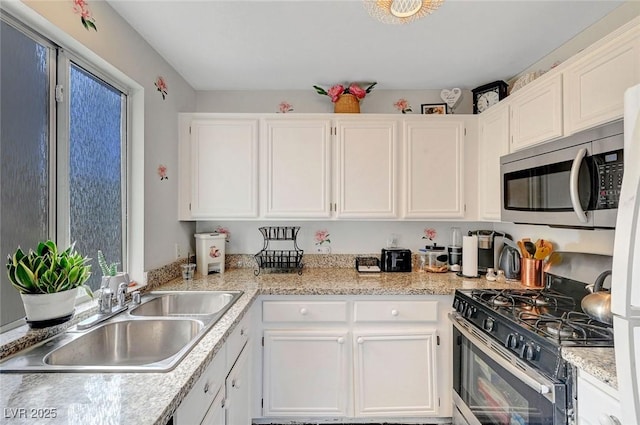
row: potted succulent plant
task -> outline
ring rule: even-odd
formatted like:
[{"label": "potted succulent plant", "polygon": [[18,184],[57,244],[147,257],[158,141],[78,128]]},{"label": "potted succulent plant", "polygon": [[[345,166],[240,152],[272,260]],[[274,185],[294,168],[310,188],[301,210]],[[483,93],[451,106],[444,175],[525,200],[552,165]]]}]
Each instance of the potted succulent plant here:
[{"label": "potted succulent plant", "polygon": [[19,246],[14,254],[7,257],[7,267],[9,280],[20,293],[25,309],[27,321],[32,328],[38,328],[55,325],[70,320],[74,313],[75,301],[78,287],[82,287],[89,295],[93,296],[91,289],[85,284],[91,274],[91,267],[88,263],[90,259],[79,254],[75,249],[75,243],[63,251],[59,250],[54,241],[40,242],[36,250],[30,250],[26,255]]},{"label": "potted succulent plant", "polygon": [[108,264],[104,255],[102,251],[98,249],[98,263],[101,269],[103,275],[101,284],[101,288],[108,287],[115,293],[118,288],[119,284],[123,282],[129,284],[130,281],[129,276],[127,273],[117,271],[117,267],[119,263],[114,263]]}]

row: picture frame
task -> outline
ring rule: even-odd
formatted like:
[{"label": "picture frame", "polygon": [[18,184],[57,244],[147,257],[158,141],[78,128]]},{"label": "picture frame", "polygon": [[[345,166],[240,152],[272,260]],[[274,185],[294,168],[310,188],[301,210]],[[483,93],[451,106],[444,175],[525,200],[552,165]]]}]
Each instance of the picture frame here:
[{"label": "picture frame", "polygon": [[447,114],[447,107],[446,103],[435,103],[433,104],[421,104],[421,113],[424,114],[430,114],[443,115]]}]

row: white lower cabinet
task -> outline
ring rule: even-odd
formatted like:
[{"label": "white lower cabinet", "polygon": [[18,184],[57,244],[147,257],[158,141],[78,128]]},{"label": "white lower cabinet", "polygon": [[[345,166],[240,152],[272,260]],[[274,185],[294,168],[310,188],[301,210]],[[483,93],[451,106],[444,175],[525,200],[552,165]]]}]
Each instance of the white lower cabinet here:
[{"label": "white lower cabinet", "polygon": [[222,388],[218,393],[201,423],[201,425],[225,425],[225,392]]},{"label": "white lower cabinet", "polygon": [[250,350],[250,346],[245,346],[226,379],[225,385],[226,393],[226,401],[225,405],[226,411],[226,425],[251,425],[251,411],[250,407],[251,403],[250,378],[249,356]]},{"label": "white lower cabinet", "polygon": [[263,412],[265,416],[347,416],[349,380],[348,374],[349,356],[348,332],[343,329],[328,330],[324,331],[300,329],[296,330],[264,330]]},{"label": "white lower cabinet", "polygon": [[318,297],[283,297],[271,296],[262,301],[263,351],[262,392],[262,416],[268,418],[322,418],[326,420],[372,417],[385,418],[423,418],[450,417],[451,367],[451,350],[444,347],[450,342],[450,326],[445,315],[451,303],[450,296],[413,297],[409,296],[387,297],[370,296]]},{"label": "white lower cabinet", "polygon": [[621,423],[621,406],[616,390],[601,382],[591,375],[581,370],[578,372],[577,387],[577,425],[626,425]]},{"label": "white lower cabinet", "polygon": [[435,416],[437,412],[435,354],[437,337],[435,330],[410,330],[354,332],[355,416]]},{"label": "white lower cabinet", "polygon": [[173,417],[173,425],[251,425],[251,370],[250,366],[251,346],[248,342],[250,330],[251,312],[247,312],[243,318],[218,352],[177,409]]}]

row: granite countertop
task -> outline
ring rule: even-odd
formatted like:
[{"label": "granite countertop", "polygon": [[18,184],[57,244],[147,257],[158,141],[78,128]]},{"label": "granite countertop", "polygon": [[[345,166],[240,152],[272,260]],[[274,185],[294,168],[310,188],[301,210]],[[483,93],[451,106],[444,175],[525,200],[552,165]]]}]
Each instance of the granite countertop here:
[{"label": "granite countertop", "polygon": [[562,349],[562,357],[576,367],[588,373],[614,389],[618,390],[618,384],[616,372],[615,353],[613,347],[568,347]]},{"label": "granite countertop", "polygon": [[[223,275],[211,275],[188,281],[176,279],[153,289],[158,290],[243,290],[244,294],[202,339],[173,371],[165,373],[33,373],[25,374],[1,373],[0,406],[5,410],[4,421],[8,424],[30,424],[44,422],[48,424],[146,424],[161,425],[168,420],[254,301],[258,295],[452,295],[456,289],[495,288],[519,287],[518,283],[499,283],[478,279],[461,278],[452,273],[384,273],[373,275],[358,274],[354,269],[305,269],[302,275],[271,273],[254,276],[252,269],[228,269]],[[37,331],[22,331],[22,337],[2,338],[3,352],[11,352],[11,343],[22,348],[29,336]],[[55,409],[56,418],[34,419],[29,415],[38,409]]]}]

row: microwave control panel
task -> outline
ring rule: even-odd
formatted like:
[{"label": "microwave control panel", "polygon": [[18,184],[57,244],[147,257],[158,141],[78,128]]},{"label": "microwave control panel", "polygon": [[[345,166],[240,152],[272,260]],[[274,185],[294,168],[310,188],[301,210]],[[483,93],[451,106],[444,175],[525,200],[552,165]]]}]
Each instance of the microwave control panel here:
[{"label": "microwave control panel", "polygon": [[618,205],[624,170],[623,155],[623,150],[616,151],[595,155],[594,154],[593,159],[599,182],[598,192],[596,209],[607,209],[618,208]]}]

